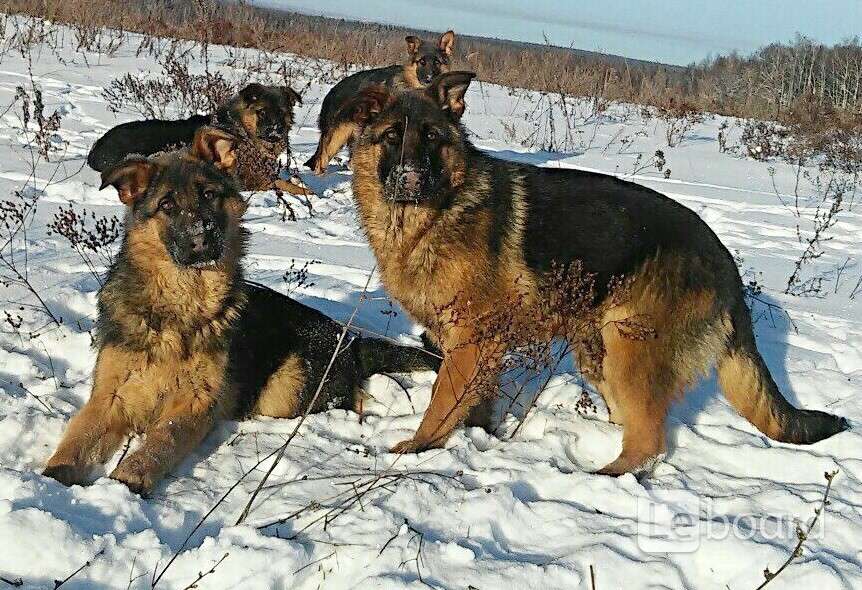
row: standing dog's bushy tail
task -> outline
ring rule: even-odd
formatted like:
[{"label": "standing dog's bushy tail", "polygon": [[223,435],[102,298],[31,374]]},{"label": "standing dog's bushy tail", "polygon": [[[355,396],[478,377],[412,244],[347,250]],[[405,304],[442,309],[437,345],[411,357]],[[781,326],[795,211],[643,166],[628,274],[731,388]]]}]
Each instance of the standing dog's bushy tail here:
[{"label": "standing dog's bushy tail", "polygon": [[365,378],[381,372],[407,372],[425,370],[438,370],[442,362],[440,357],[436,354],[423,348],[394,344],[382,339],[367,337],[359,338],[357,352]]},{"label": "standing dog's bushy tail", "polygon": [[738,412],[762,432],[771,438],[779,441],[797,444],[812,444],[848,429],[850,423],[844,418],[820,411],[799,409],[788,402],[778,388],[756,347],[748,309],[743,305],[733,317],[733,330],[726,353],[718,362],[718,378],[726,397]]}]

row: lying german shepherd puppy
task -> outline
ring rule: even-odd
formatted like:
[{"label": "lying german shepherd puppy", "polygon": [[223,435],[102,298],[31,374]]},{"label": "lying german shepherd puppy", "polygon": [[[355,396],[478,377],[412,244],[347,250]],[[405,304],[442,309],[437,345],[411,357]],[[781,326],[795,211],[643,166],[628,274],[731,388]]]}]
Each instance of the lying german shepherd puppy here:
[{"label": "lying german shepherd puppy", "polygon": [[[110,476],[142,494],[150,492],[161,477],[195,448],[219,418],[258,415],[289,418],[301,414],[314,396],[342,332],[342,326],[318,312],[272,290],[244,282],[241,262],[248,234],[240,222],[246,206],[233,179],[224,173],[235,165],[234,138],[220,130],[204,127],[197,131],[190,149],[149,158],[135,156],[103,172],[103,188],[112,185],[128,208],[123,245],[99,295],[95,342],[99,349],[91,398],[73,419],[44,473],[66,484],[82,483],[93,465],[105,463],[130,431],[146,434],[141,447],[123,459]],[[335,408],[355,409],[363,380],[380,371],[401,372],[436,368],[440,361],[423,350],[349,334],[333,364],[312,412]]]},{"label": "lying german shepherd puppy", "polygon": [[[669,404],[716,362],[720,384],[732,405],[763,433],[776,440],[800,444],[816,442],[849,428],[846,419],[818,411],[797,409],[783,398],[757,349],[738,271],[731,255],[707,225],[691,210],[648,188],[605,175],[568,169],[543,168],[496,159],[472,147],[459,121],[472,73],[452,72],[438,77],[428,89],[393,94],[384,88],[367,89],[352,102],[353,121],[362,128],[352,149],[353,189],[363,227],[376,254],[385,287],[438,341],[445,355],[430,404],[414,437],[393,447],[395,452],[413,452],[442,445],[454,429],[482,399],[496,393],[495,380],[473,387],[483,367],[496,366],[504,351],[480,320],[514,301],[521,301],[514,321],[524,323],[536,340],[563,337],[574,342],[579,366],[606,400],[613,420],[623,425],[623,453],[598,473],[615,475],[646,468],[665,452],[665,420]],[[560,269],[578,269],[592,279],[585,322],[571,322],[552,284]],[[645,318],[650,336],[634,337],[621,327],[633,318]],[[459,316],[473,318],[467,322],[452,321]],[[566,332],[574,323],[579,333]]]},{"label": "lying german shepherd puppy", "polygon": [[91,168],[100,172],[118,164],[130,155],[148,156],[190,145],[198,129],[204,126],[216,125],[243,140],[238,151],[239,157],[238,173],[243,190],[265,190],[276,188],[295,194],[310,195],[311,191],[291,181],[277,179],[280,168],[278,157],[284,151],[290,152],[288,134],[294,122],[294,105],[302,102],[299,94],[288,86],[265,86],[252,82],[213,114],[197,115],[181,120],[156,120],[133,121],[115,126],[98,139],[89,153],[87,161]]},{"label": "lying german shepherd puppy", "polygon": [[305,164],[317,174],[324,174],[330,160],[350,139],[356,129],[352,122],[350,114],[342,111],[343,107],[363,89],[373,85],[381,85],[393,91],[427,87],[435,76],[450,70],[450,62],[455,36],[452,31],[446,31],[439,39],[436,45],[413,36],[407,36],[408,59],[404,65],[396,65],[359,72],[347,77],[336,84],[325,97],[322,103],[319,118],[319,128],[321,136],[316,152]]}]

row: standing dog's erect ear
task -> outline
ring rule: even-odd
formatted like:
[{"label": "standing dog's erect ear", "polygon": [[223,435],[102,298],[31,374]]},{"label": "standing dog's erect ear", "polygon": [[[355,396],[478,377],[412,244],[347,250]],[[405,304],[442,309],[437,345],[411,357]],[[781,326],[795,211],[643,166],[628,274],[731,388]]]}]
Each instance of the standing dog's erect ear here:
[{"label": "standing dog's erect ear", "polygon": [[407,44],[408,50],[412,55],[417,52],[421,44],[421,39],[413,35],[405,36],[405,40]]},{"label": "standing dog's erect ear", "polygon": [[131,156],[116,165],[103,171],[101,177],[102,181],[100,190],[112,185],[117,191],[121,202],[126,205],[131,205],[139,198],[146,193],[148,187],[157,169],[157,165],[146,158],[139,156]]},{"label": "standing dog's erect ear", "polygon": [[196,131],[189,153],[194,157],[211,163],[221,170],[231,173],[236,169],[237,161],[235,149],[238,141],[236,137],[225,131],[212,127],[201,127]]},{"label": "standing dog's erect ear", "polygon": [[476,74],[472,72],[460,71],[455,71],[442,74],[436,77],[426,91],[440,106],[444,110],[448,110],[455,119],[460,119],[465,110],[464,96],[470,83]]},{"label": "standing dog's erect ear", "polygon": [[453,31],[449,30],[441,35],[438,42],[438,48],[442,51],[446,53],[447,55],[451,55],[454,48],[455,35]]},{"label": "standing dog's erect ear", "polygon": [[282,86],[281,90],[291,107],[295,104],[302,104],[302,100],[301,95],[289,86]]}]

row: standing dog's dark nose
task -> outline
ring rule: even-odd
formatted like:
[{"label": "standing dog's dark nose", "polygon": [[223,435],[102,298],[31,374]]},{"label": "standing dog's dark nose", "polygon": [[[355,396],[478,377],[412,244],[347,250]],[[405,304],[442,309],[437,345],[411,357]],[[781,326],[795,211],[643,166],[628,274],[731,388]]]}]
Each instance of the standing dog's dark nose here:
[{"label": "standing dog's dark nose", "polygon": [[421,187],[421,181],[422,179],[420,173],[414,170],[408,170],[403,173],[401,179],[401,183],[404,190],[410,193],[418,192]]},{"label": "standing dog's dark nose", "polygon": [[205,233],[201,233],[191,236],[191,240],[192,252],[196,253],[196,254],[204,252],[208,248],[208,244]]}]

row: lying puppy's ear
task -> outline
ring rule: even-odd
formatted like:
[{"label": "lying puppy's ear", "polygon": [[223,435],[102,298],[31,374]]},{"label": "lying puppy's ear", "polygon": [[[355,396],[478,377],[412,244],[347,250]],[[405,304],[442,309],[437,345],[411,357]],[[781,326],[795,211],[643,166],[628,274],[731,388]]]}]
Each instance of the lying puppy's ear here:
[{"label": "lying puppy's ear", "polygon": [[196,132],[190,148],[190,154],[194,157],[211,163],[221,170],[232,174],[235,170],[237,163],[236,152],[237,138],[223,130],[212,127],[201,127]]},{"label": "lying puppy's ear", "polygon": [[413,35],[405,36],[405,40],[407,44],[408,50],[411,54],[416,54],[421,44],[421,39]]},{"label": "lying puppy's ear", "polygon": [[139,156],[130,156],[118,164],[103,171],[101,176],[102,182],[100,190],[112,185],[117,191],[121,202],[126,205],[131,205],[138,199],[145,194],[157,170],[157,165],[146,158]]},{"label": "lying puppy's ear", "polygon": [[354,98],[344,105],[337,118],[342,120],[347,119],[358,125],[360,128],[364,127],[373,122],[393,99],[392,95],[382,86],[367,87]]},{"label": "lying puppy's ear", "polygon": [[454,119],[460,119],[466,108],[464,97],[470,83],[476,74],[472,72],[456,71],[442,74],[436,77],[426,91],[428,95],[438,103],[442,109],[449,112]]},{"label": "lying puppy's ear", "polygon": [[438,48],[442,51],[448,55],[451,55],[454,47],[455,34],[451,29],[440,36],[438,43]]},{"label": "lying puppy's ear", "polygon": [[302,104],[302,99],[300,94],[288,86],[282,86],[281,89],[283,94],[291,107],[295,104]]}]

